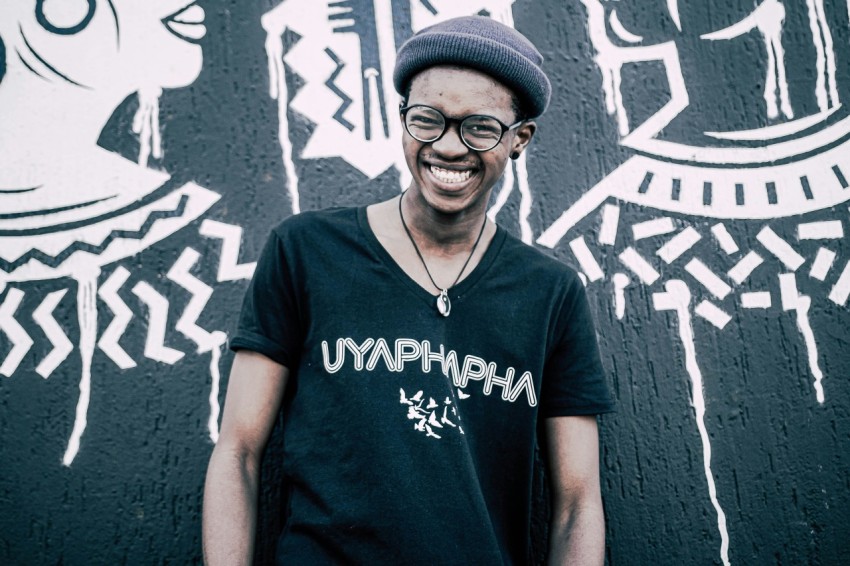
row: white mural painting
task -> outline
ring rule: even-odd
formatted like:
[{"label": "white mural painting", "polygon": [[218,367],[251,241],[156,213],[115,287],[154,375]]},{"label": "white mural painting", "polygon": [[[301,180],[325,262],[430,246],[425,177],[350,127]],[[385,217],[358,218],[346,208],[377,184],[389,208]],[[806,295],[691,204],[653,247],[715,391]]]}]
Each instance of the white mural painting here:
[{"label": "white mural painting", "polygon": [[[372,180],[393,167],[398,175],[401,189],[408,187],[410,177],[401,149],[401,124],[398,115],[399,99],[391,82],[397,47],[414,32],[445,19],[469,14],[484,14],[513,27],[512,0],[480,0],[465,2],[446,0],[411,0],[407,2],[388,0],[346,0],[323,2],[304,0],[285,0],[262,16],[262,25],[267,34],[266,49],[268,60],[270,95],[278,104],[279,142],[293,214],[301,211],[301,198],[290,123],[290,111],[315,123],[314,131],[298,155],[298,159],[340,158]],[[529,218],[532,206],[524,153],[506,172],[497,197],[489,212],[490,219],[495,219],[515,189],[520,197],[518,222],[523,240],[531,244],[533,236]],[[290,94],[287,85],[288,72],[304,81],[297,92]],[[283,39],[288,31],[299,38],[286,52]]]},{"label": "white mural painting", "polygon": [[[220,329],[206,329],[198,322],[215,293],[215,284],[250,280],[256,264],[239,262],[243,228],[207,217],[222,195],[192,182],[180,183],[156,166],[163,154],[158,105],[164,90],[187,87],[197,79],[203,65],[204,10],[192,0],[35,0],[0,3],[0,46],[6,57],[0,73],[0,329],[10,348],[0,354],[1,379],[50,378],[79,355],[79,396],[62,463],[69,467],[83,448],[92,390],[108,376],[92,374],[94,356],[103,356],[116,372],[128,371],[145,362],[173,365],[193,355],[209,356],[208,429],[212,442],[218,439],[220,360],[227,335]],[[687,139],[664,133],[692,107],[679,46],[673,37],[654,44],[628,26],[627,0],[580,0],[601,81],[599,99],[631,157],[589,189],[536,238],[543,247],[568,246],[589,289],[610,295],[616,319],[627,320],[632,292],[650,289],[653,309],[675,321],[700,441],[708,498],[715,513],[721,563],[729,565],[730,534],[717,485],[704,384],[713,378],[700,370],[698,332],[707,325],[717,332],[733,327],[751,311],[771,310],[791,319],[806,353],[813,404],[827,404],[830,378],[823,370],[810,314],[819,300],[845,306],[850,298],[850,260],[844,243],[850,176],[850,116],[840,97],[833,33],[822,0],[760,0],[737,21],[717,26],[695,38],[708,47],[757,38],[765,63],[753,108],[767,119],[759,128],[702,129]],[[262,16],[271,98],[277,102],[279,147],[293,214],[301,211],[298,162],[337,157],[371,180],[393,169],[403,189],[410,179],[402,153],[398,103],[391,79],[396,49],[413,32],[453,16],[481,13],[513,26],[513,0],[339,0],[335,1],[283,0]],[[487,216],[497,221],[513,197],[519,202],[516,224],[525,243],[536,242],[531,224],[532,194],[525,153],[508,167]],[[400,390],[400,408],[418,431],[434,439],[460,426],[455,401]],[[624,68],[662,68],[670,96],[652,116],[637,118],[624,85]],[[130,160],[97,144],[105,125],[128,97],[136,98],[132,132],[138,136],[139,154]],[[788,78],[787,12],[803,9],[811,44],[802,56],[811,55],[812,78]],[[173,263],[160,276],[131,258],[194,230],[193,245],[180,244]],[[686,3],[666,0],[671,29],[683,34]],[[296,148],[293,120],[310,121],[310,138]],[[795,81],[810,89],[813,109],[795,99]],[[191,341],[194,353],[175,348],[174,332]],[[216,257],[204,257],[209,239],[221,244]],[[214,265],[215,282],[198,275],[203,266]],[[143,349],[136,357],[125,349],[133,338]],[[70,307],[77,316],[70,322],[55,314]],[[38,296],[35,309],[25,312],[26,296]],[[642,211],[640,221],[626,220],[635,209]],[[45,280],[52,284],[47,294],[37,288]]]},{"label": "white mural painting", "polygon": [[[6,68],[0,79],[0,285],[5,292],[0,309],[0,328],[12,346],[0,363],[0,372],[9,379],[23,370],[23,360],[39,338],[29,334],[18,308],[27,292],[37,293],[38,281],[57,280],[68,287],[45,295],[31,317],[53,347],[34,369],[47,380],[77,348],[80,356],[81,371],[75,421],[61,462],[70,466],[80,451],[92,389],[98,378],[91,373],[96,348],[115,364],[116,372],[136,367],[137,363],[120,344],[133,317],[146,315],[145,358],[174,365],[185,354],[166,345],[169,311],[173,306],[155,273],[138,273],[132,290],[143,309],[126,304],[118,293],[133,276],[132,262],[122,261],[149,249],[203,216],[221,196],[194,183],[174,184],[168,173],[149,167],[150,161],[162,157],[158,101],[164,89],[186,87],[197,79],[204,61],[199,41],[206,34],[204,10],[192,0],[71,0],[62,2],[39,0],[0,3],[0,38],[6,53]],[[214,442],[218,433],[218,364],[225,337],[222,331],[204,331],[196,322],[214,290],[189,273],[201,257],[193,248],[186,248],[166,276],[192,296],[174,327],[197,345],[197,353],[209,353],[211,378],[209,432]],[[138,104],[132,127],[140,142],[136,163],[97,145],[105,124],[123,101],[135,93]],[[223,241],[217,281],[251,278],[252,264],[237,265],[242,228],[205,219],[199,235]],[[75,297],[78,328],[68,328],[53,318],[54,309],[69,297]],[[97,335],[99,315],[113,316],[101,336]]]},{"label": "white mural painting", "polygon": [[[785,6],[778,0],[764,0],[755,10],[742,20],[726,28],[703,35],[703,39],[715,41],[736,39],[753,30],[758,30],[765,44],[765,50],[768,60],[764,96],[768,117],[777,118],[780,110],[786,118],[794,118],[794,113],[790,102],[788,85],[786,77],[784,52],[781,40],[783,23],[785,19]],[[819,69],[818,92],[820,95],[823,79],[823,70]],[[819,60],[824,50],[818,49]],[[820,41],[815,41],[816,45],[820,46]]]},{"label": "white mural painting", "polygon": [[670,280],[665,283],[665,291],[653,294],[654,308],[659,311],[672,311],[677,317],[679,336],[685,352],[685,366],[691,382],[692,400],[698,429],[703,448],[703,465],[711,503],[717,514],[717,524],[721,539],[720,553],[724,563],[728,563],[729,539],[725,514],[718,500],[714,477],[711,467],[711,445],[705,423],[706,404],[703,389],[703,378],[696,357],[696,344],[690,311],[691,293],[686,283],[680,280]]},{"label": "white mural painting", "polygon": [[[554,249],[565,238],[588,283],[611,295],[617,319],[626,318],[628,287],[642,284],[653,291],[653,309],[675,314],[700,438],[709,497],[716,514],[722,564],[729,565],[730,534],[715,482],[705,416],[707,407],[693,321],[697,316],[719,332],[752,309],[774,309],[792,316],[807,356],[815,404],[827,402],[829,380],[820,367],[816,334],[808,317],[814,301],[827,300],[844,307],[850,294],[850,258],[841,258],[847,202],[850,198],[850,116],[839,97],[832,32],[821,0],[762,0],[734,24],[702,34],[698,39],[708,44],[735,41],[755,31],[761,39],[766,69],[763,96],[754,102],[753,113],[763,112],[769,122],[755,129],[695,132],[690,140],[664,135],[665,128],[689,109],[690,100],[675,39],[648,45],[641,35],[627,29],[618,11],[626,7],[624,1],[580,0],[586,11],[588,35],[595,53],[594,60],[602,77],[602,103],[617,125],[621,145],[636,153],[585,193],[536,238],[538,244]],[[806,114],[804,105],[793,99],[786,72],[785,16],[788,4],[800,5],[808,13],[815,75],[808,84],[817,109]],[[622,94],[621,70],[625,64],[662,63],[670,96],[659,110],[638,124],[632,124]],[[673,25],[681,34],[684,4],[668,0],[667,11]],[[650,219],[622,227],[623,208],[642,211]],[[820,292],[818,296],[800,295],[797,283],[807,276]],[[754,287],[753,274],[758,270],[760,279],[770,271],[774,290]],[[570,234],[594,219],[598,222],[596,234]],[[614,257],[619,265],[609,274],[603,266],[605,257]],[[748,232],[744,225],[757,225],[755,237],[731,236]]]}]

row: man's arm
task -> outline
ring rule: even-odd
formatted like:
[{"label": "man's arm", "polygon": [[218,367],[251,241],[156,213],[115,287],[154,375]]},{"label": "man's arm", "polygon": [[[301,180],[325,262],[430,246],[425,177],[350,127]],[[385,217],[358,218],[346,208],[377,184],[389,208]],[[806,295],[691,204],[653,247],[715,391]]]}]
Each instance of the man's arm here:
[{"label": "man's arm", "polygon": [[206,477],[203,507],[203,549],[205,562],[208,566],[223,565],[251,565],[253,556],[259,471],[261,455],[277,417],[289,373],[287,368],[256,352],[240,350],[235,357],[230,375],[219,439],[212,453]]},{"label": "man's arm", "polygon": [[548,562],[549,566],[562,565],[596,566],[604,564],[605,530],[599,475],[599,462],[598,433],[596,417],[592,416],[569,416],[548,418],[545,422],[548,453],[552,515],[549,534],[549,551]]}]

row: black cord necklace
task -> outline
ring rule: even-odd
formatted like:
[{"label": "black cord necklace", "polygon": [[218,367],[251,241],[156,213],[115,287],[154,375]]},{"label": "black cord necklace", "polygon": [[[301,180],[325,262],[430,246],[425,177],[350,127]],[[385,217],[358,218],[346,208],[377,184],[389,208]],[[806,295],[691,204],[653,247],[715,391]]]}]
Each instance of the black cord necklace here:
[{"label": "black cord necklace", "polygon": [[435,282],[421,253],[405,221],[402,210],[402,201],[406,193],[403,193],[399,199],[399,213],[403,228],[411,242],[417,255],[421,262],[431,282],[440,292],[436,300],[437,311],[444,317],[448,317],[451,311],[451,303],[448,294],[448,290],[456,285],[460,279],[469,263],[482,237],[486,223],[486,216],[470,253],[453,283],[447,288],[442,288]]}]

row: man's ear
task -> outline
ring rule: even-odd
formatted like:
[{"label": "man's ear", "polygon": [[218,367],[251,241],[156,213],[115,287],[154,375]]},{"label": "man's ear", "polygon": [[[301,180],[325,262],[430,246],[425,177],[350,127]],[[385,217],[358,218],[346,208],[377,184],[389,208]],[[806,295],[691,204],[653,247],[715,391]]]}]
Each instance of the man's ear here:
[{"label": "man's ear", "polygon": [[536,131],[536,122],[532,120],[528,120],[518,127],[514,134],[511,149],[511,159],[517,159],[530,143]]}]

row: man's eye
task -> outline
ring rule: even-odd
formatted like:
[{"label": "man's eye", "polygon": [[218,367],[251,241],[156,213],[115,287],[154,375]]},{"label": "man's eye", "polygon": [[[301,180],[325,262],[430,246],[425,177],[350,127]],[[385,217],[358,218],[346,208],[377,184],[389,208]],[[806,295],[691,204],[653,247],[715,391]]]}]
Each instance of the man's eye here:
[{"label": "man's eye", "polygon": [[465,131],[470,134],[479,137],[495,137],[499,136],[501,132],[500,128],[495,127],[491,124],[485,123],[472,123],[465,125]]},{"label": "man's eye", "polygon": [[426,117],[421,117],[417,116],[413,117],[409,120],[409,125],[421,128],[437,128],[441,127],[441,123],[437,120],[432,118]]}]

